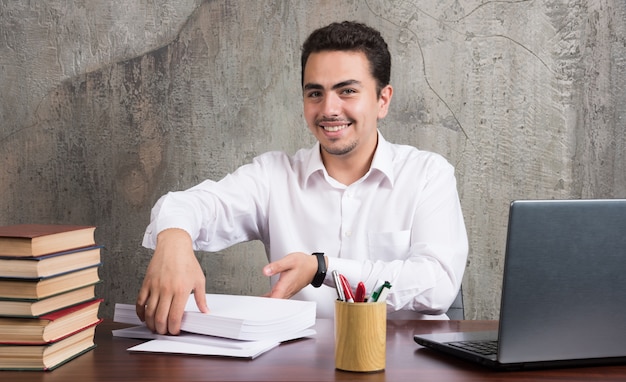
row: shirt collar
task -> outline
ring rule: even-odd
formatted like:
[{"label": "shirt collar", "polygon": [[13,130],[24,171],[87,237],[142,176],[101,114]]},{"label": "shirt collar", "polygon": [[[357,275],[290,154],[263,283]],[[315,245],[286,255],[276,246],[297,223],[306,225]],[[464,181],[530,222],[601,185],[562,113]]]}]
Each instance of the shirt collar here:
[{"label": "shirt collar", "polygon": [[320,150],[321,148],[319,142],[318,142],[309,150],[308,157],[306,160],[306,165],[304,175],[304,186],[306,186],[313,174],[318,173],[321,175],[326,171],[322,161]]},{"label": "shirt collar", "polygon": [[[393,172],[393,154],[392,145],[384,139],[380,131],[378,131],[378,142],[375,154],[369,172],[364,176],[368,177],[375,172],[381,173],[389,182],[393,186],[395,178]],[[318,172],[322,174],[327,174],[326,170],[323,164],[320,151],[320,145],[318,141],[310,150],[306,164],[304,176],[304,184],[306,185],[312,175]]]},{"label": "shirt collar", "polygon": [[392,187],[395,181],[393,169],[393,151],[392,144],[385,140],[379,130],[378,132],[378,143],[376,151],[371,165],[370,172],[371,174],[375,170],[381,173],[389,182]]}]

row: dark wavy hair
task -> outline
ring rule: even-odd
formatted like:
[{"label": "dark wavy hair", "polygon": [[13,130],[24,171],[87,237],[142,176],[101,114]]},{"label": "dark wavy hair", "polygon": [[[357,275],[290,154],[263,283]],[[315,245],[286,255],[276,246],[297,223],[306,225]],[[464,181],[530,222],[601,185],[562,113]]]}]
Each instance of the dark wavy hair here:
[{"label": "dark wavy hair", "polygon": [[304,72],[306,64],[310,54],[325,51],[352,51],[363,52],[369,61],[371,74],[375,79],[377,83],[377,93],[379,97],[381,90],[390,83],[391,57],[386,43],[378,31],[364,24],[350,21],[344,21],[340,23],[333,23],[325,27],[319,28],[311,33],[302,46],[301,65],[301,77],[302,87],[304,84]]}]

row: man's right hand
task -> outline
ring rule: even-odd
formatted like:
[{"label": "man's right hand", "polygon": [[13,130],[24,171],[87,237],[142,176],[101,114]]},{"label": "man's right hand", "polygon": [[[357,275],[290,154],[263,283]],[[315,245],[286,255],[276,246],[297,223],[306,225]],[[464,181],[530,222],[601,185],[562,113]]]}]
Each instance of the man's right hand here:
[{"label": "man's right hand", "polygon": [[205,292],[206,278],[194,254],[191,237],[186,231],[179,229],[168,229],[159,233],[154,254],[150,262],[136,302],[136,309],[138,317],[145,322],[149,329],[160,334],[179,334],[184,309],[190,293],[194,293],[196,303],[200,311],[205,313],[209,311],[206,303]]}]

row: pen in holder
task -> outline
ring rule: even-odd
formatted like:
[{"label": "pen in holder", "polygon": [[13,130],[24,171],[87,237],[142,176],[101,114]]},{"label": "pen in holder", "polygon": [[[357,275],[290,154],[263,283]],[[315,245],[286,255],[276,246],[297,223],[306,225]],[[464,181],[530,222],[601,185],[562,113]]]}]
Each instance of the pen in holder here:
[{"label": "pen in holder", "polygon": [[385,370],[386,362],[386,305],[384,301],[373,303],[350,303],[337,300],[335,304],[335,365],[337,369],[356,372],[373,372]]}]

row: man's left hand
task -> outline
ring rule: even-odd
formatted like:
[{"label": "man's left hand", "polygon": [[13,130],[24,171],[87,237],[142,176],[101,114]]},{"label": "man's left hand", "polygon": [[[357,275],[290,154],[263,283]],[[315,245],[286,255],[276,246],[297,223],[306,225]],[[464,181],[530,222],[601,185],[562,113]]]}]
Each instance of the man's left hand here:
[{"label": "man's left hand", "polygon": [[310,284],[318,268],[317,257],[301,252],[294,252],[277,261],[270,263],[263,268],[263,273],[267,276],[273,276],[279,274],[279,279],[267,296],[274,298],[282,298],[286,299],[290,298],[306,286]]}]

